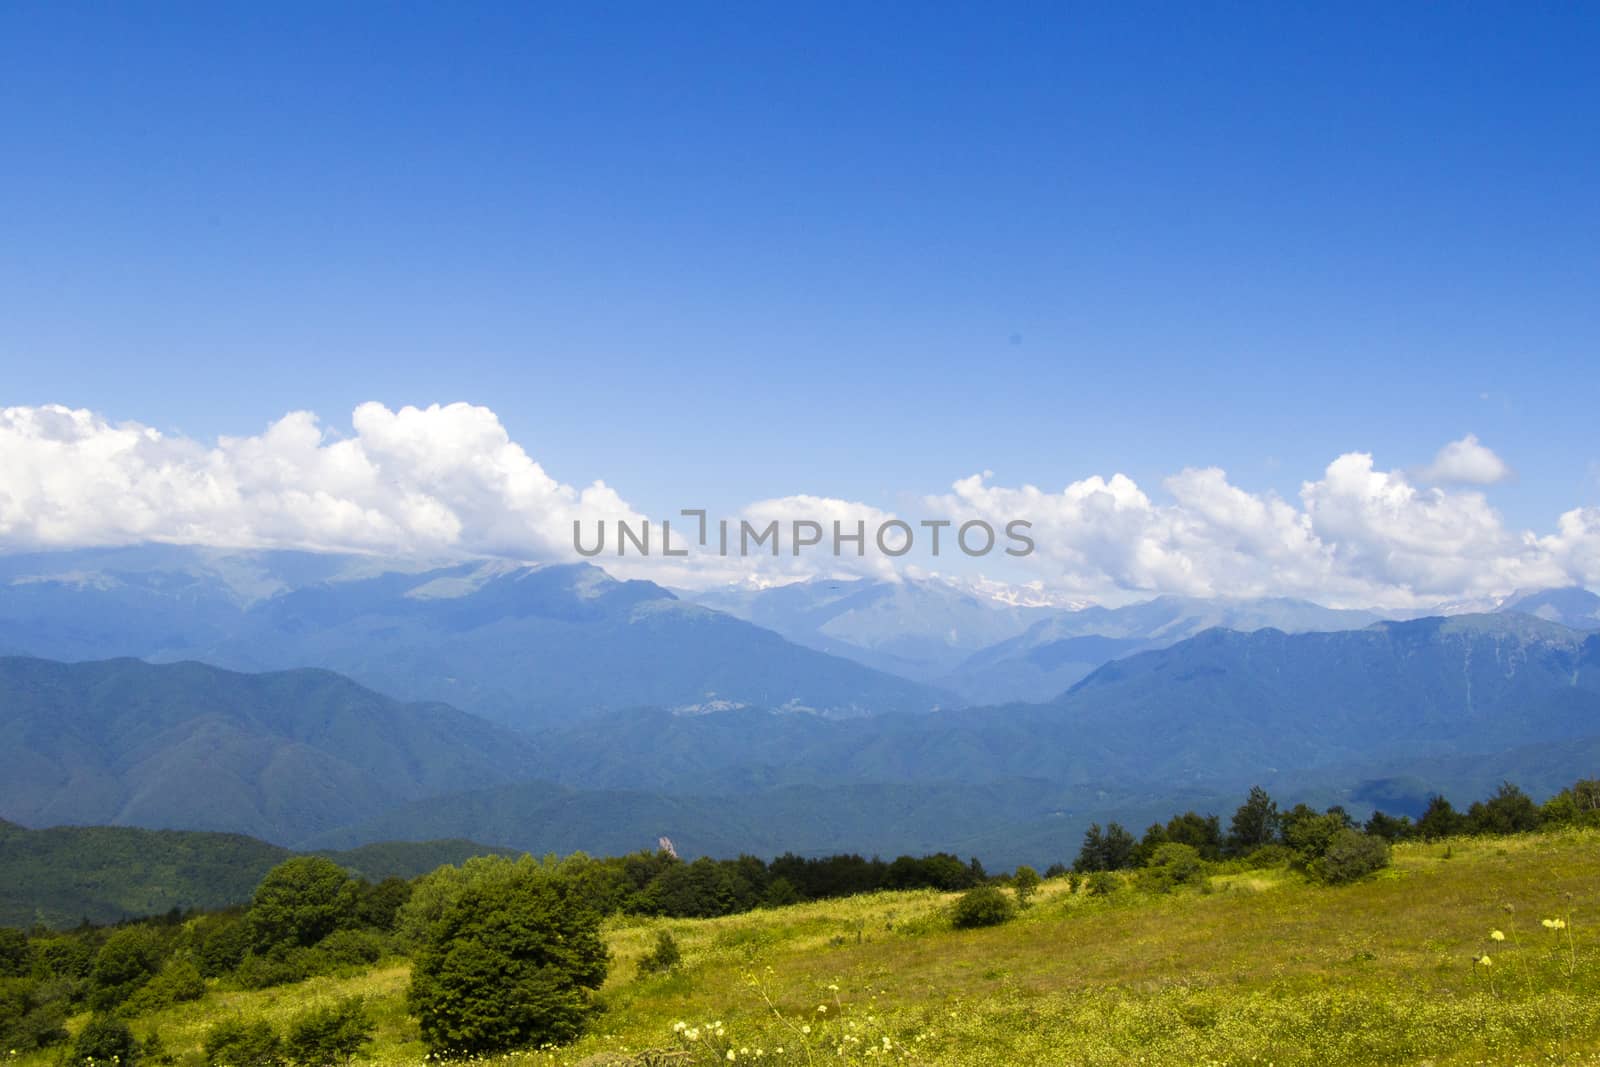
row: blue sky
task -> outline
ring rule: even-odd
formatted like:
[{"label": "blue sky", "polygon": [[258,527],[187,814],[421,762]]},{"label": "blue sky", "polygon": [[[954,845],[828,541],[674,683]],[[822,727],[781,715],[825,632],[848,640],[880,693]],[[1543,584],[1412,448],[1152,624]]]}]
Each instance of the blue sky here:
[{"label": "blue sky", "polygon": [[254,433],[294,408],[346,428],[356,404],[485,403],[550,474],[575,485],[602,478],[647,511],[805,492],[888,503],[988,468],[1007,486],[1126,472],[1151,492],[1180,467],[1219,465],[1237,486],[1292,495],[1341,452],[1373,451],[1381,468],[1424,465],[1443,443],[1473,432],[1518,471],[1492,498],[1511,524],[1548,530],[1559,511],[1600,502],[1600,373],[1600,15],[1584,5],[1027,5],[999,14],[974,6],[711,6],[11,4],[0,14],[0,405],[66,404],[199,437]]}]

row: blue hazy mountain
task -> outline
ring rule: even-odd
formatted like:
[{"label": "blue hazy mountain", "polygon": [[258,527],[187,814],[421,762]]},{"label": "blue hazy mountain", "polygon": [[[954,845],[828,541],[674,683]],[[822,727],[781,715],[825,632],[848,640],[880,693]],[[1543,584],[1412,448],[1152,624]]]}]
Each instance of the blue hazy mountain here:
[{"label": "blue hazy mountain", "polygon": [[682,594],[693,601],[763,626],[798,644],[916,680],[929,681],[947,674],[972,653],[1013,637],[1060,610],[1049,606],[1010,603],[943,580],[905,578],[897,582],[862,579],[817,579],[760,589],[728,588]]},{"label": "blue hazy mountain", "polygon": [[538,735],[538,776],[573,784],[665,790],[752,789],[799,783],[1042,780],[1073,786],[1125,787],[1130,783],[1164,783],[1167,788],[1229,788],[1315,769],[1362,767],[1495,754],[1522,747],[1600,736],[1600,637],[1510,613],[1380,623],[1362,630],[1289,634],[1271,629],[1242,633],[1220,629],[1102,666],[1053,702],[955,710],[928,717],[889,716],[839,723],[798,721],[749,709],[690,718],[643,710]]},{"label": "blue hazy mountain", "polygon": [[1600,630],[1600,596],[1580,586],[1531,591],[1520,591],[1509,598],[1498,607],[1498,611],[1525,614],[1580,630]]},{"label": "blue hazy mountain", "polygon": [[243,674],[191,662],[156,666],[131,658],[70,664],[31,658],[3,658],[0,666],[0,816],[28,826],[100,824],[245,833],[284,844],[420,798],[519,779],[536,754],[535,746],[521,735],[446,706],[396,702],[325,670]]},{"label": "blue hazy mountain", "polygon": [[948,674],[938,678],[938,683],[975,703],[1051,700],[1104,664],[1139,651],[1161,648],[1216,627],[1243,632],[1272,628],[1289,633],[1361,629],[1381,618],[1372,611],[1330,609],[1307,601],[1285,598],[1217,599],[1165,596],[1117,608],[1094,607],[1055,613],[1030,625],[1024,632],[974,653]]},{"label": "blue hazy mountain", "polygon": [[837,717],[932,710],[952,698],[921,685],[798,645],[756,625],[682,600],[651,582],[617,580],[589,564],[533,566],[478,562],[411,570],[362,557],[319,557],[296,553],[223,554],[193,549],[141,549],[12,558],[0,572],[0,648],[62,660],[131,656],[160,661],[192,659],[246,671],[322,666],[404,699],[437,700],[514,725],[543,724],[640,704],[692,709],[756,704]]}]

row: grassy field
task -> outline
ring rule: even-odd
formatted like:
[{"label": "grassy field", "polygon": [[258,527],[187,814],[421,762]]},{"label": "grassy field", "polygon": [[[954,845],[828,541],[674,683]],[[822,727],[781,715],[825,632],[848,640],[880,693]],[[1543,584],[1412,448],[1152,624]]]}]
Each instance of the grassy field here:
[{"label": "grassy field", "polygon": [[[1399,847],[1393,868],[1370,881],[1343,888],[1322,888],[1284,870],[1216,875],[1202,888],[1155,896],[1129,887],[1099,898],[1054,881],[1009,925],[978,931],[953,931],[944,915],[951,898],[932,892],[880,894],[709,920],[614,924],[607,933],[615,958],[594,1032],[575,1047],[509,1056],[524,1067],[620,1064],[757,1062],[997,1065],[1062,1064],[1600,1064],[1600,833],[1574,832]],[[136,1032],[157,1028],[171,1051],[197,1051],[206,1026],[232,1014],[283,1021],[309,1004],[355,993],[367,995],[381,1024],[371,1059],[383,1063],[421,1063],[424,1051],[403,1006],[408,966],[392,960],[364,974],[251,993],[214,989],[202,1000],[138,1020]],[[685,952],[681,971],[640,979],[635,964],[664,925]],[[1540,921],[1559,918],[1569,925],[1552,931]]]}]

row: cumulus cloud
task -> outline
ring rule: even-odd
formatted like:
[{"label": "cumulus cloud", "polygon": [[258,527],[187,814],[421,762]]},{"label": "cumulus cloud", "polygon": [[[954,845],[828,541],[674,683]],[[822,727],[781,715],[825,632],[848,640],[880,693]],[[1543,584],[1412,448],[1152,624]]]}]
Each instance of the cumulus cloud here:
[{"label": "cumulus cloud", "polygon": [[1419,473],[1421,479],[1428,483],[1459,485],[1491,485],[1510,480],[1515,475],[1509,465],[1490,449],[1480,443],[1476,436],[1470,433],[1461,439],[1448,443],[1438,452],[1433,462]]},{"label": "cumulus cloud", "polygon": [[[1428,472],[1384,470],[1365,452],[1338,456],[1293,499],[1242,489],[1217,467],[1182,469],[1151,491],[1120,474],[1087,476],[1056,490],[998,484],[990,473],[969,476],[897,514],[866,503],[799,494],[756,501],[728,518],[736,539],[740,521],[781,524],[780,552],[723,556],[695,545],[687,558],[618,559],[613,548],[595,561],[618,573],[677,585],[772,584],[815,575],[855,574],[885,578],[955,572],[992,590],[997,580],[1035,600],[1127,600],[1131,594],[1291,595],[1347,606],[1415,607],[1501,595],[1519,587],[1600,583],[1600,508],[1569,510],[1546,535],[1509,528],[1482,488],[1509,473],[1498,457],[1470,436],[1446,446]],[[0,409],[0,551],[159,542],[245,548],[293,548],[416,556],[467,555],[529,560],[573,560],[572,522],[639,525],[646,519],[602,481],[581,488],[556,481],[511,437],[492,410],[466,404],[392,409],[373,402],[355,409],[348,434],[332,431],[309,412],[291,412],[253,437],[224,437],[210,444],[62,406]],[[924,519],[987,522],[999,533],[1013,520],[1028,520],[1037,551],[1022,560],[995,553],[975,562],[946,548],[942,558],[930,558]],[[866,528],[864,551],[791,553],[796,521]],[[904,557],[885,554],[874,542],[877,528],[898,518],[916,529],[917,549]],[[675,546],[693,541],[694,521],[671,515]]]},{"label": "cumulus cloud", "polygon": [[613,490],[599,482],[582,489],[556,482],[513,440],[490,409],[463,404],[394,410],[369,402],[354,410],[351,437],[330,434],[310,412],[291,412],[254,437],[222,437],[213,447],[134,423],[114,424],[94,413],[57,406],[0,410],[0,546],[13,549],[125,544],[152,541],[246,548],[274,547],[407,554],[468,553],[534,559],[558,557],[570,550],[573,518],[640,519]]},{"label": "cumulus cloud", "polygon": [[1206,596],[1299,596],[1337,605],[1426,606],[1442,601],[1493,597],[1519,587],[1600,583],[1600,509],[1581,509],[1562,515],[1555,534],[1543,537],[1509,528],[1481,491],[1417,487],[1400,471],[1377,469],[1371,454],[1351,453],[1336,458],[1316,480],[1303,483],[1297,503],[1233,486],[1219,468],[1187,469],[1164,482],[1172,502],[1158,503],[1125,476],[1090,477],[1050,493],[1031,486],[999,487],[980,475],[961,480],[928,504],[959,516],[997,522],[1020,516],[1034,522],[1039,552],[1029,562],[1060,589],[1099,597],[1114,589]]}]

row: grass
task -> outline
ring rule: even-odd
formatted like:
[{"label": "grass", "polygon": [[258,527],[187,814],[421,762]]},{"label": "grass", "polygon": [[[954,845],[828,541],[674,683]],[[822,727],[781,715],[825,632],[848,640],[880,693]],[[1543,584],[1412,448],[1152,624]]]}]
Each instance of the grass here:
[{"label": "grass", "polygon": [[[1204,888],[1153,897],[1128,887],[1106,898],[1070,892],[1064,880],[1048,881],[1021,917],[999,928],[955,932],[944,917],[952,898],[932,892],[878,894],[710,920],[616,922],[607,931],[615,959],[594,1033],[572,1048],[510,1056],[519,1067],[591,1067],[611,1063],[690,1063],[735,1062],[997,1065],[1068,1064],[1600,1064],[1600,835],[1592,831],[1400,846],[1393,868],[1372,880],[1343,888],[1318,887],[1284,870],[1215,875]],[[172,1051],[195,1051],[207,1025],[233,1013],[282,1021],[313,1002],[361,992],[369,998],[380,1025],[373,1061],[412,1064],[424,1058],[414,1023],[404,1014],[405,961],[387,961],[366,974],[250,993],[213,990],[202,1000],[138,1021],[140,1033],[155,1025]],[[683,948],[684,967],[665,976],[638,977],[635,965],[665,925]],[[1540,919],[1565,918],[1567,930],[1547,931]]]}]

